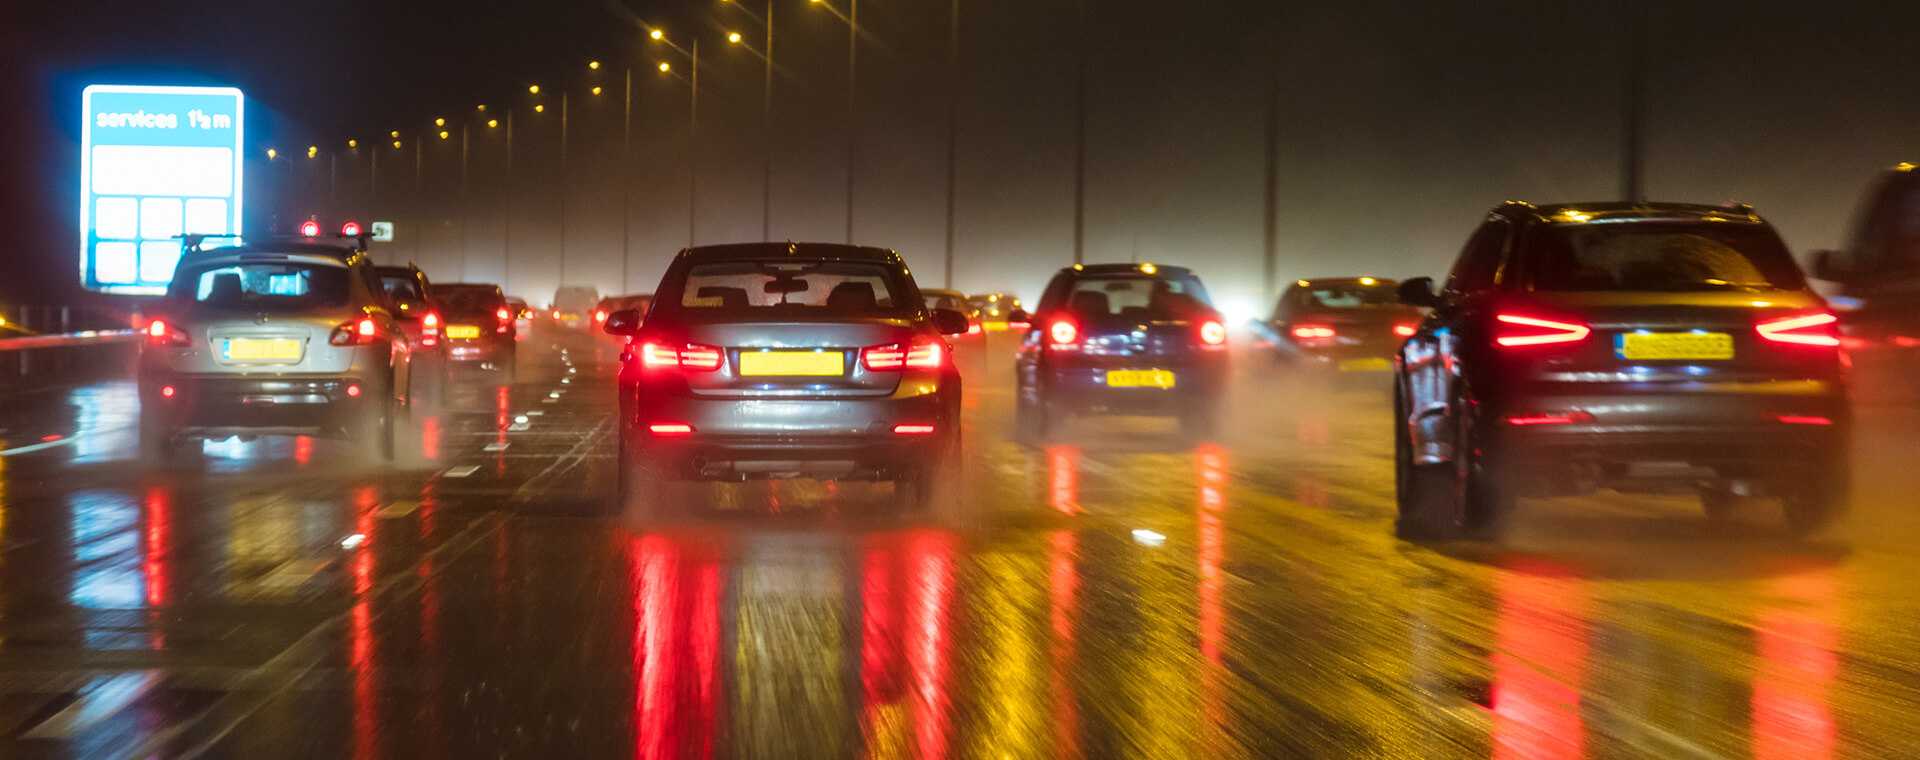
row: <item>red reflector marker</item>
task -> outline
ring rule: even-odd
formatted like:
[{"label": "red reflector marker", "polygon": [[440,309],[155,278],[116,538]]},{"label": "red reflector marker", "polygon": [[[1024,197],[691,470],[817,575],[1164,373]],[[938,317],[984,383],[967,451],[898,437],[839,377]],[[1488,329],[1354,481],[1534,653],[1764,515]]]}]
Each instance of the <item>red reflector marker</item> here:
[{"label": "red reflector marker", "polygon": [[170,399],[175,397],[177,393],[176,387],[169,385],[165,385],[160,388],[160,395],[164,398]]},{"label": "red reflector marker", "polygon": [[895,434],[906,435],[927,435],[935,432],[935,426],[928,424],[902,424],[894,426],[893,431]]},{"label": "red reflector marker", "polygon": [[348,397],[357,398],[362,394],[362,388],[357,384],[349,384],[346,388],[346,393]]},{"label": "red reflector marker", "polygon": [[1779,415],[1777,418],[1780,423],[1792,425],[1830,426],[1834,422],[1829,418],[1824,416],[1810,415]]},{"label": "red reflector marker", "polygon": [[693,434],[694,429],[691,425],[683,423],[656,423],[648,425],[649,432],[657,436],[681,436]]},{"label": "red reflector marker", "polygon": [[1534,426],[1563,425],[1589,423],[1595,421],[1592,414],[1582,411],[1575,411],[1562,413],[1540,413],[1508,415],[1505,419],[1506,424],[1519,427]]}]

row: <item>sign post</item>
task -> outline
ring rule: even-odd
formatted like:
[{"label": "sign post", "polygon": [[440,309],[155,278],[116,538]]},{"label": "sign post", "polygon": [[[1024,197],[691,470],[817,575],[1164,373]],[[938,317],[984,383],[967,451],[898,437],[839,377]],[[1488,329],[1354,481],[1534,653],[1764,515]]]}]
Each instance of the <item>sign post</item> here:
[{"label": "sign post", "polygon": [[236,235],[241,233],[244,95],[236,88],[109,85],[92,85],[83,90],[80,229],[80,277],[86,289],[121,294],[163,294],[182,253],[181,234]]}]

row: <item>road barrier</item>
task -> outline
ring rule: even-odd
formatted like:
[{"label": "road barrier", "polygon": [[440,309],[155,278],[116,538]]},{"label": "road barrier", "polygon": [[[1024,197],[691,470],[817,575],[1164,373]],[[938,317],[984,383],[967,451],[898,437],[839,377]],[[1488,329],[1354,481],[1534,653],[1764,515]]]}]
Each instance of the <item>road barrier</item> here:
[{"label": "road barrier", "polygon": [[104,376],[130,376],[140,334],[135,327],[140,318],[137,313],[117,308],[86,306],[0,305],[0,390],[24,389]]}]

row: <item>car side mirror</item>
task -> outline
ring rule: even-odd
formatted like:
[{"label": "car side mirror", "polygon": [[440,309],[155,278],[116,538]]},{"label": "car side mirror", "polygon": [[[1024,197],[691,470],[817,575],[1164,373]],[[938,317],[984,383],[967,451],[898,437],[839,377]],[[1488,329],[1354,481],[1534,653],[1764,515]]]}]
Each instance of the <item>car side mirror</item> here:
[{"label": "car side mirror", "polygon": [[1839,256],[1838,252],[1831,250],[1817,250],[1812,253],[1809,273],[1813,278],[1826,281],[1840,281],[1846,279],[1846,273],[1840,269],[1836,261]]},{"label": "car side mirror", "polygon": [[1437,305],[1438,299],[1433,290],[1433,282],[1431,277],[1417,277],[1402,281],[1397,288],[1397,297],[1400,303],[1407,305],[1424,308],[1431,308]]},{"label": "car side mirror", "polygon": [[1015,308],[1008,312],[1007,318],[1009,322],[1023,324],[1030,323],[1031,319],[1031,315],[1023,309]]},{"label": "car side mirror", "polygon": [[931,318],[934,327],[944,335],[956,335],[968,333],[969,321],[965,315],[959,311],[948,309],[932,309]]},{"label": "car side mirror", "polygon": [[612,335],[629,336],[636,335],[639,331],[642,322],[642,318],[638,310],[624,309],[610,313],[602,326],[603,331]]}]

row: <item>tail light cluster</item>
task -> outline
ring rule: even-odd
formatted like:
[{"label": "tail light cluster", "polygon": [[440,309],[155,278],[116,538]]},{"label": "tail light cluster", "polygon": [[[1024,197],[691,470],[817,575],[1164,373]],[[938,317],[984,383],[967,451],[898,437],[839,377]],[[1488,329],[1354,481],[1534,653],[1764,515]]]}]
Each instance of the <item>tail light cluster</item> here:
[{"label": "tail light cluster", "polygon": [[1392,331],[1396,337],[1405,338],[1409,338],[1413,336],[1417,333],[1418,327],[1416,323],[1398,323],[1393,326]]},{"label": "tail light cluster", "polygon": [[644,369],[664,369],[675,368],[699,372],[718,371],[723,361],[723,350],[715,346],[692,343],[673,344],[653,342],[642,343],[639,356]]},{"label": "tail light cluster", "polygon": [[429,311],[422,318],[422,343],[426,346],[433,346],[438,344],[441,328],[441,319],[437,313]]},{"label": "tail light cluster", "polygon": [[891,344],[868,347],[860,351],[861,364],[869,371],[898,371],[910,368],[935,369],[942,367],[946,353],[945,348],[939,341],[922,339],[908,344]]},{"label": "tail light cluster", "polygon": [[1045,333],[1052,350],[1079,350],[1079,326],[1071,320],[1058,319],[1050,322]]},{"label": "tail light cluster", "polygon": [[1204,348],[1220,348],[1225,346],[1228,338],[1228,332],[1224,324],[1216,319],[1207,319],[1201,323],[1198,332],[1200,343]]},{"label": "tail light cluster", "polygon": [[372,317],[364,317],[340,325],[333,330],[329,338],[329,343],[334,346],[363,345],[371,344],[381,336],[380,325]]},{"label": "tail light cluster", "polygon": [[1756,331],[1762,339],[1774,343],[1818,347],[1837,347],[1842,344],[1838,331],[1838,316],[1827,312],[1816,312],[1768,320],[1756,324]]},{"label": "tail light cluster", "polygon": [[603,323],[607,321],[609,315],[607,311],[603,309],[596,309],[593,314],[594,321],[597,323]]},{"label": "tail light cluster", "polygon": [[505,308],[497,308],[494,314],[498,322],[496,329],[496,333],[501,334],[505,334],[514,321],[512,312]]},{"label": "tail light cluster", "polygon": [[1337,335],[1337,331],[1331,326],[1316,324],[1299,324],[1292,327],[1288,333],[1296,344],[1305,347],[1317,347],[1331,345]]},{"label": "tail light cluster", "polygon": [[1555,320],[1512,313],[1500,313],[1495,316],[1496,325],[1493,338],[1496,345],[1505,348],[1523,348],[1537,346],[1581,343],[1593,333],[1590,327],[1579,322]]},{"label": "tail light cluster", "polygon": [[155,319],[150,321],[145,331],[145,339],[148,345],[157,346],[169,346],[182,347],[190,345],[190,338],[181,328],[162,319]]}]

